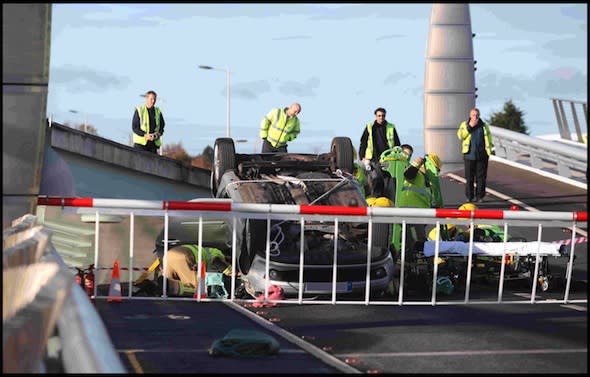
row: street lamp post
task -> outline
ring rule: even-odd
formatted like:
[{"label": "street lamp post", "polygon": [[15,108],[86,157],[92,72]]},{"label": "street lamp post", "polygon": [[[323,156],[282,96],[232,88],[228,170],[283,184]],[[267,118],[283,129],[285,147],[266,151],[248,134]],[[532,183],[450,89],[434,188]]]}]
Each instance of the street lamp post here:
[{"label": "street lamp post", "polygon": [[[87,115],[89,115],[85,112],[83,113],[84,119],[83,128],[84,132],[88,133],[87,132],[87,123],[88,125],[87,119]],[[78,114],[79,112],[80,111],[74,110],[69,110],[70,113]]]},{"label": "street lamp post", "polygon": [[231,77],[231,72],[229,67],[225,69],[216,68],[211,66],[203,65],[199,65],[198,68],[208,70],[215,70],[219,71],[226,72],[227,85],[226,94],[226,136],[231,138],[230,125],[230,121],[231,105],[230,101],[231,95],[231,82],[230,75]]}]

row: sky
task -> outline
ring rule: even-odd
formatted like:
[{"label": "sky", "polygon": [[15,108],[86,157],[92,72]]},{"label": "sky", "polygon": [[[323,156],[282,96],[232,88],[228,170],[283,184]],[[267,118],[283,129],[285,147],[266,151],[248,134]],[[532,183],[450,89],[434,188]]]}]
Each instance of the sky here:
[{"label": "sky", "polygon": [[[428,30],[432,4],[297,4],[212,3],[208,4],[52,4],[51,47],[47,113],[55,122],[75,124],[86,122],[96,127],[98,135],[128,145],[134,108],[145,100],[139,96],[149,90],[156,90],[166,124],[163,143],[181,143],[190,155],[198,155],[218,137],[226,137],[227,105],[227,70],[230,74],[230,131],[238,153],[259,153],[261,146],[258,134],[261,118],[274,107],[285,107],[294,102],[301,103],[301,135],[289,145],[289,152],[310,153],[328,153],[332,137],[349,136],[357,150],[365,123],[375,120],[374,109],[384,107],[387,111],[387,120],[395,124],[402,143],[413,144],[415,154],[423,154],[424,96],[423,92]],[[477,62],[475,76],[477,91],[476,103],[484,120],[502,109],[505,102],[510,99],[524,114],[525,123],[532,136],[558,133],[551,97],[587,102],[587,4],[470,4],[474,57]],[[216,70],[198,69],[199,65],[213,66]]]}]

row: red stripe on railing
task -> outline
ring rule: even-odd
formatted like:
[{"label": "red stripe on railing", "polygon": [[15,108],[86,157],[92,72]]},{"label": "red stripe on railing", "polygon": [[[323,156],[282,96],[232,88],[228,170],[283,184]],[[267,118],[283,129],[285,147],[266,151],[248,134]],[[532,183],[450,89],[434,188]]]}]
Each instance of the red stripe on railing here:
[{"label": "red stripe on railing", "polygon": [[504,219],[504,211],[500,210],[487,210],[483,209],[479,210],[467,210],[449,209],[441,208],[436,210],[436,214],[434,215],[438,218],[461,218],[468,219],[473,218],[500,219]]},{"label": "red stripe on railing", "polygon": [[368,213],[368,207],[356,207],[334,206],[305,205],[300,205],[300,214],[311,214],[334,215],[355,215],[366,216]]},{"label": "red stripe on railing", "polygon": [[586,221],[588,220],[587,216],[587,212],[574,212],[574,221]]},{"label": "red stripe on railing", "polygon": [[176,210],[190,210],[213,211],[231,211],[231,203],[218,203],[196,202],[172,201],[164,202],[164,209],[166,209],[166,202],[167,204],[167,209]]},{"label": "red stripe on railing", "polygon": [[38,205],[61,206],[84,207],[93,207],[93,198],[60,198],[38,197]]}]

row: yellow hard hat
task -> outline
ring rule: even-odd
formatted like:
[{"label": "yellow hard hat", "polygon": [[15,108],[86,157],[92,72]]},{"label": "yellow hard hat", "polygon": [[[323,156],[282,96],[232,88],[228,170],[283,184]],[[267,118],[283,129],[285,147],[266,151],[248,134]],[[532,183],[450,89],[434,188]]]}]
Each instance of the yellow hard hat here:
[{"label": "yellow hard hat", "polygon": [[442,167],[442,163],[440,159],[437,155],[433,153],[429,153],[428,156],[428,157],[439,171]]},{"label": "yellow hard hat", "polygon": [[463,204],[457,209],[462,210],[477,210],[478,208],[475,204],[468,202]]},{"label": "yellow hard hat", "polygon": [[376,198],[372,197],[370,197],[366,199],[368,205],[372,207],[392,207],[395,205],[394,204],[389,198],[385,197],[380,197]]}]

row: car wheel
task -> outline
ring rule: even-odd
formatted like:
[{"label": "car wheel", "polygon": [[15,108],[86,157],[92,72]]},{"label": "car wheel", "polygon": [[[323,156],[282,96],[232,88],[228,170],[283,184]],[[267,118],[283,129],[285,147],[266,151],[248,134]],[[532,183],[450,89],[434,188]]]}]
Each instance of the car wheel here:
[{"label": "car wheel", "polygon": [[331,145],[332,161],[332,168],[335,172],[335,170],[340,169],[349,173],[353,172],[354,165],[353,156],[353,147],[350,138],[346,137],[335,137],[332,141]]},{"label": "car wheel", "polygon": [[215,197],[219,186],[222,175],[228,170],[232,170],[236,168],[235,149],[234,143],[232,138],[216,138],[214,146],[213,164],[211,182],[211,188],[213,196]]}]

